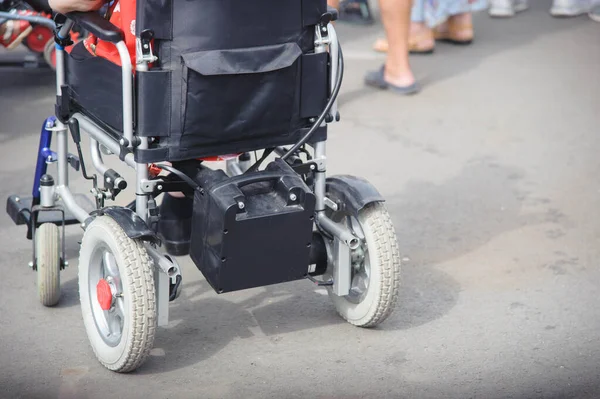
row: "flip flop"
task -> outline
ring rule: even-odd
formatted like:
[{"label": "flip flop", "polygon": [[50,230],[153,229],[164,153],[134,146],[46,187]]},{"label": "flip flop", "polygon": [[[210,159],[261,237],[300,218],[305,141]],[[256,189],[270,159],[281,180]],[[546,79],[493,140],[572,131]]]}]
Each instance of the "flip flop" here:
[{"label": "flip flop", "polygon": [[407,86],[399,86],[386,82],[384,76],[384,65],[379,70],[373,71],[368,72],[365,77],[365,84],[372,87],[385,90],[389,90],[397,94],[402,95],[410,95],[415,94],[420,91],[420,85],[416,82]]}]

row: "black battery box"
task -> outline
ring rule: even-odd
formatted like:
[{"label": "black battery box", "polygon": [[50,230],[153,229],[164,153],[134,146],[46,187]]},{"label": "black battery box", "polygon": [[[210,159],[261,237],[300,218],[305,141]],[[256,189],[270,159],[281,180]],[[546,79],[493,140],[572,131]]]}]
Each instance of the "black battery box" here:
[{"label": "black battery box", "polygon": [[295,171],[284,161],[276,159],[264,170],[231,177],[220,170],[202,169],[196,177],[199,186],[194,195],[192,230],[190,255],[196,265],[216,292],[222,293],[302,279],[307,276],[314,219],[315,195]]}]

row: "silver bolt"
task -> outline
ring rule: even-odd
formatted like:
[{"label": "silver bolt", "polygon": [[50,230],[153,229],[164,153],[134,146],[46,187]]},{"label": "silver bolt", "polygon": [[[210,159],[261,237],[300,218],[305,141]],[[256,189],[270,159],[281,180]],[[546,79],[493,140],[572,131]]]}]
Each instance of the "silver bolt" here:
[{"label": "silver bolt", "polygon": [[64,267],[68,267],[69,266],[69,262],[68,261],[64,261]]},{"label": "silver bolt", "polygon": [[163,188],[163,186],[161,185],[159,185],[157,186],[158,190],[162,190]]},{"label": "silver bolt", "polygon": [[313,123],[317,120],[314,118],[315,117],[311,118],[310,117],[309,122]]},{"label": "silver bolt", "polygon": [[313,170],[317,169],[316,168],[316,167],[313,163],[311,166],[310,164],[310,169]]},{"label": "silver bolt", "polygon": [[291,193],[289,196],[289,199],[292,201],[296,201],[297,197],[295,194]]},{"label": "silver bolt", "polygon": [[107,183],[110,183],[111,182],[111,178],[109,177],[107,177],[106,180]]},{"label": "silver bolt", "polygon": [[326,30],[328,29],[324,26],[320,29],[324,32],[328,31]]},{"label": "silver bolt", "polygon": [[239,209],[243,209],[245,208],[245,204],[244,203],[240,201],[239,203],[238,201],[238,205]]},{"label": "silver bolt", "polygon": [[20,202],[20,198],[18,197],[16,197],[15,200],[15,202],[18,202],[16,203]]},{"label": "silver bolt", "polygon": [[29,267],[32,268],[33,268],[33,261],[30,261],[28,264]]},{"label": "silver bolt", "polygon": [[122,138],[119,142],[120,145],[123,146],[125,145],[125,140],[123,139]]}]

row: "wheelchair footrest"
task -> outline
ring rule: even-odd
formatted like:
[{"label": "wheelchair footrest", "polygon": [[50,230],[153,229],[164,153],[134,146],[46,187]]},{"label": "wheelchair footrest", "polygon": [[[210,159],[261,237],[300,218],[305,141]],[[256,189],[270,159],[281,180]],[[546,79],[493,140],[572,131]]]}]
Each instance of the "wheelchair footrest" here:
[{"label": "wheelchair footrest", "polygon": [[[31,218],[31,210],[33,206],[33,197],[29,197],[16,195],[12,195],[7,200],[6,211],[16,225],[29,225]],[[46,212],[39,212],[36,221],[36,227],[45,223],[62,224],[62,213],[59,211],[50,211]],[[96,208],[92,201],[86,196],[82,194],[75,194],[74,197],[77,204],[87,211],[90,212]],[[65,216],[65,225],[79,224],[79,222],[68,209],[64,206]],[[57,205],[62,205],[62,201],[58,200]]]}]

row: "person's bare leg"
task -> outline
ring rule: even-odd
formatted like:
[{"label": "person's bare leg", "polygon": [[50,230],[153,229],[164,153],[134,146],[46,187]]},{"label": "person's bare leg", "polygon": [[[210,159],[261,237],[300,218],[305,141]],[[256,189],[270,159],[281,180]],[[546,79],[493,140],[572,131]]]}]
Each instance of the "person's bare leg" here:
[{"label": "person's bare leg", "polygon": [[412,0],[379,0],[381,16],[385,31],[388,43],[388,48],[387,57],[385,65],[384,78],[387,82],[397,86],[408,86],[415,83],[415,79],[409,64],[409,40],[410,16]]},{"label": "person's bare leg", "polygon": [[[416,22],[412,21],[410,24],[409,35],[409,51],[413,54],[428,54],[432,52],[435,46],[435,42],[432,29],[427,26],[424,22]],[[378,38],[373,45],[374,51],[386,53],[389,47],[387,39],[385,38]]]},{"label": "person's bare leg", "polygon": [[328,0],[327,2],[329,6],[334,8],[338,10],[339,10],[339,6],[340,0]]},{"label": "person's bare leg", "polygon": [[437,28],[437,32],[448,33],[451,35],[453,39],[460,41],[467,41],[472,40],[474,35],[473,28],[472,19],[472,15],[469,11],[465,13],[457,14],[450,17],[446,23]]}]

